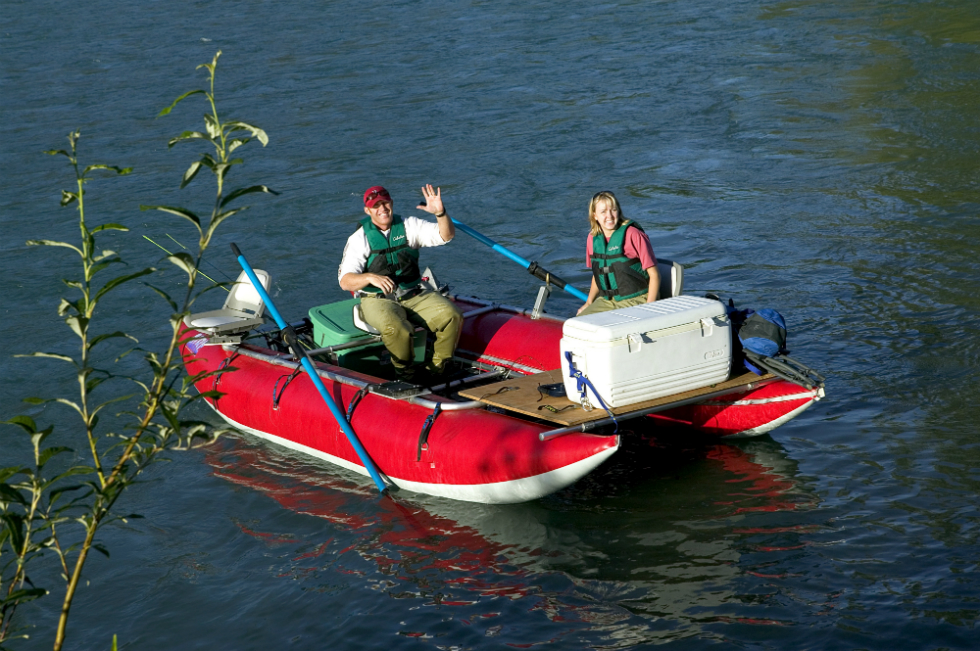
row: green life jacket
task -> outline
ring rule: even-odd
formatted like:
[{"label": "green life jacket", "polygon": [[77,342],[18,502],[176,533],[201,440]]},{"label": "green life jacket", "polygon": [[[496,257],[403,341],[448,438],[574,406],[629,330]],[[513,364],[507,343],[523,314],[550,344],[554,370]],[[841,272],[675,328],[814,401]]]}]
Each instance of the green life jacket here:
[{"label": "green life jacket", "polygon": [[[389,277],[402,289],[409,289],[418,285],[421,279],[418,262],[419,258],[419,251],[409,246],[403,221],[400,216],[394,215],[387,239],[368,216],[359,222],[364,230],[370,250],[366,265],[366,272]],[[382,293],[379,288],[369,285],[361,291],[376,293]]]},{"label": "green life jacket", "polygon": [[637,223],[627,220],[616,229],[607,242],[602,232],[592,237],[593,251],[591,258],[593,274],[601,297],[619,301],[635,297],[649,292],[649,274],[643,269],[639,258],[627,258],[624,249],[627,229],[631,227],[644,231]]}]

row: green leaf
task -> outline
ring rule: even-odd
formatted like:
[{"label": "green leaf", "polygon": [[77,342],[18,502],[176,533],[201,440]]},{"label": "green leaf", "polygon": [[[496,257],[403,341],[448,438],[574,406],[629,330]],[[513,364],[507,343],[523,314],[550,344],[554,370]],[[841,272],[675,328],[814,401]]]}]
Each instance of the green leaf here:
[{"label": "green leaf", "polygon": [[72,357],[53,353],[37,352],[14,355],[16,357],[35,357],[56,359],[74,364],[76,362]]},{"label": "green leaf", "polygon": [[83,256],[82,250],[68,243],[64,242],[49,240],[29,240],[25,243],[30,246],[50,246],[68,248],[73,250],[81,256]]},{"label": "green leaf", "polygon": [[111,338],[126,338],[138,343],[138,340],[134,337],[122,331],[116,331],[111,333],[100,334],[92,339],[89,345],[90,349],[95,347],[98,343]]},{"label": "green leaf", "polygon": [[231,163],[220,163],[215,166],[213,170],[218,177],[223,181],[228,171],[232,165]]},{"label": "green leaf", "polygon": [[[57,310],[57,314],[60,316],[65,316],[71,309],[80,314],[83,312],[82,305],[84,301],[84,296],[76,301],[72,302],[64,298],[62,298]],[[83,288],[81,283],[77,283],[77,289],[82,290]],[[71,284],[67,280],[65,284]]]},{"label": "green leaf", "polygon": [[108,558],[110,555],[107,549],[102,545],[97,543],[93,543],[92,548],[98,551],[103,554]]},{"label": "green leaf", "polygon": [[87,326],[89,322],[89,319],[78,315],[72,315],[65,318],[65,322],[80,338],[85,336],[85,331],[87,331]]},{"label": "green leaf", "polygon": [[136,396],[133,394],[126,394],[128,395],[117,396],[99,404],[93,411],[93,414],[97,413],[107,406],[114,403],[126,401]]},{"label": "green leaf", "polygon": [[70,448],[62,446],[57,446],[44,449],[39,456],[38,467],[42,467],[53,457],[64,452],[70,452],[74,451]]},{"label": "green leaf", "polygon": [[208,64],[207,63],[198,65],[196,69],[204,68],[208,69],[213,79],[214,72],[216,68],[218,59],[221,55],[221,51],[219,50],[213,59],[212,63]]},{"label": "green leaf", "polygon": [[[93,258],[95,261],[99,261],[104,260],[112,256],[117,256],[116,252],[111,250],[103,250],[100,255]],[[114,260],[122,262],[118,257]]]},{"label": "green leaf", "polygon": [[206,154],[202,154],[201,163],[206,166],[213,171],[218,163],[215,160],[210,154],[204,153]]},{"label": "green leaf", "polygon": [[[80,484],[74,484],[76,485],[62,486],[52,488],[49,494],[49,504],[53,505],[63,494],[75,491],[85,487]],[[54,484],[61,477],[56,477],[48,482],[49,485]]]},{"label": "green leaf", "polygon": [[12,592],[4,601],[9,604],[15,603],[20,604],[26,603],[48,594],[48,591],[42,588],[26,588]]},{"label": "green leaf", "polygon": [[32,443],[35,447],[39,447],[44,441],[54,430],[54,426],[53,425],[43,430],[35,433],[31,435]]},{"label": "green leaf", "polygon": [[106,223],[108,224],[103,224],[96,227],[90,232],[95,233],[105,230],[116,230],[126,232],[130,230],[129,228],[117,223]]},{"label": "green leaf", "polygon": [[69,205],[74,202],[78,200],[78,194],[73,192],[62,190],[62,197],[60,203],[62,207]]},{"label": "green leaf", "polygon": [[167,257],[171,262],[185,271],[192,278],[196,270],[193,258],[188,254],[184,252],[179,252]]},{"label": "green leaf", "polygon": [[197,174],[201,167],[202,163],[200,161],[196,161],[192,163],[185,173],[179,188],[183,189],[188,183],[190,183]]},{"label": "green leaf", "polygon": [[117,166],[112,166],[101,164],[93,164],[85,167],[82,176],[86,176],[90,171],[99,170],[115,171],[119,175],[125,175],[130,174],[133,168],[121,168]]},{"label": "green leaf", "polygon": [[[87,393],[91,394],[99,385],[110,378],[108,377],[95,377],[86,381],[85,385]],[[94,428],[94,422],[93,424],[93,430]]]},{"label": "green leaf", "polygon": [[89,268],[88,273],[88,280],[90,281],[97,274],[112,264],[125,264],[120,258],[116,257],[117,258],[112,258],[96,264]]},{"label": "green leaf", "polygon": [[240,188],[233,191],[220,202],[220,207],[224,207],[228,203],[241,196],[252,193],[259,192],[267,193],[275,195],[279,195],[280,193],[271,189],[264,185],[257,185],[244,188]]},{"label": "green leaf", "polygon": [[170,306],[173,312],[177,312],[179,308],[177,305],[166,292],[154,286],[147,283],[142,283],[151,289],[166,300]]},{"label": "green leaf", "polygon": [[13,503],[17,503],[22,505],[26,505],[26,500],[21,493],[6,483],[0,483],[0,502]]},{"label": "green leaf", "polygon": [[157,270],[154,268],[147,268],[135,273],[117,277],[107,282],[96,294],[92,301],[97,302],[102,296],[116,287],[132,280],[152,273]]},{"label": "green leaf", "polygon": [[13,549],[18,550],[22,549],[24,538],[24,533],[23,529],[24,519],[22,515],[8,512],[0,515],[0,520],[4,522],[4,527],[10,537],[10,542]]},{"label": "green leaf", "polygon": [[[79,475],[88,475],[94,473],[94,468],[86,466],[74,466],[56,476],[52,481],[60,480],[67,477]],[[62,489],[65,490],[74,490],[80,487],[73,487]]]},{"label": "green leaf", "polygon": [[230,154],[236,150],[239,147],[246,144],[252,140],[251,138],[236,138],[228,142],[228,154]]},{"label": "green leaf", "polygon": [[263,146],[267,145],[269,140],[265,131],[255,126],[239,121],[229,121],[224,124],[228,134],[241,130],[246,130],[250,132],[252,136],[259,140]]},{"label": "green leaf", "polygon": [[242,211],[248,209],[248,205],[243,207],[222,212],[215,215],[209,224],[208,229],[209,235],[213,234],[216,229],[223,221],[237,213]]},{"label": "green leaf", "polygon": [[81,408],[74,402],[64,398],[55,398],[49,401],[51,401],[68,406],[75,410],[79,415],[83,414]]},{"label": "green leaf", "polygon": [[149,210],[157,210],[180,216],[194,223],[200,233],[201,227],[200,218],[192,212],[186,209],[177,207],[165,206],[154,206],[140,205],[140,209],[144,211]]},{"label": "green leaf", "polygon": [[169,114],[176,106],[180,102],[190,96],[197,94],[206,94],[205,91],[199,89],[197,90],[193,90],[183,94],[176,99],[174,101],[170,106],[162,110],[156,117],[161,117]]},{"label": "green leaf", "polygon": [[50,155],[63,155],[71,160],[72,160],[72,156],[68,152],[64,150],[45,150],[43,153]]},{"label": "green leaf", "polygon": [[0,485],[6,485],[7,480],[11,478],[11,477],[24,471],[25,469],[19,466],[10,466],[12,467],[0,468]]},{"label": "green leaf", "polygon": [[209,114],[205,114],[204,117],[205,124],[209,135],[211,139],[217,139],[221,134],[221,126],[213,116]]},{"label": "green leaf", "polygon": [[178,136],[172,139],[168,143],[168,148],[172,147],[176,144],[184,141],[201,139],[213,142],[211,138],[201,132],[193,131],[185,131]]}]

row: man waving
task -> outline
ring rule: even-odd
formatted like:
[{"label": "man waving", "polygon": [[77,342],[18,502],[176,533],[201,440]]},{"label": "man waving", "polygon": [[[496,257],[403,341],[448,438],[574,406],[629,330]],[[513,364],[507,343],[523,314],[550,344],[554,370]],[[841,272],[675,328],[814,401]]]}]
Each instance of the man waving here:
[{"label": "man waving", "polygon": [[432,358],[426,368],[431,374],[442,375],[446,362],[451,359],[459,337],[462,315],[452,302],[422,283],[419,262],[419,248],[444,245],[454,238],[455,228],[444,207],[440,190],[429,184],[421,188],[425,201],[416,208],[435,215],[436,223],[411,216],[403,218],[393,213],[393,202],[387,190],[381,186],[373,186],[364,192],[364,211],[367,217],[360,220],[360,227],[347,241],[338,274],[340,287],[362,297],[361,306],[364,321],[379,331],[400,380],[412,382],[416,380],[417,370],[413,364],[414,354],[413,336],[415,326],[420,325],[436,335]]}]

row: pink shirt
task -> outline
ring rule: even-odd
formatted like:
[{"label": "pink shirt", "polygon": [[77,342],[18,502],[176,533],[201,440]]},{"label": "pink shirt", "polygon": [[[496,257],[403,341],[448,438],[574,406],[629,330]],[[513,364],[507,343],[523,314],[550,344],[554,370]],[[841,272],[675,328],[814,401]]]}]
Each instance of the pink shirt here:
[{"label": "pink shirt", "polygon": [[[636,228],[628,228],[626,234],[624,244],[624,253],[627,258],[639,258],[641,264],[641,268],[645,270],[657,264],[655,255],[648,237],[645,233]],[[591,268],[591,257],[593,252],[592,237],[591,232],[587,239],[587,249],[586,266]]]}]

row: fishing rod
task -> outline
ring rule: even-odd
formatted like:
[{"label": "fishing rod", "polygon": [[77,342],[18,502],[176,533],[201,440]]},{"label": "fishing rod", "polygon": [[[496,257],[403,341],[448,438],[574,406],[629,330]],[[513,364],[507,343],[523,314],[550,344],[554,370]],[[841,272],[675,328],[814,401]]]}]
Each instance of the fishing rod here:
[{"label": "fishing rod", "polygon": [[[222,287],[225,291],[230,292],[231,290],[226,287],[203,272],[198,269],[195,271],[216,285]],[[165,252],[169,255],[174,255],[174,254],[147,236],[143,235],[144,238]]]},{"label": "fishing rod", "polygon": [[[223,275],[230,280],[233,279],[223,270],[209,260],[205,259],[202,261],[206,262]],[[167,233],[165,233],[166,236],[183,249],[189,252],[189,249]]]}]

